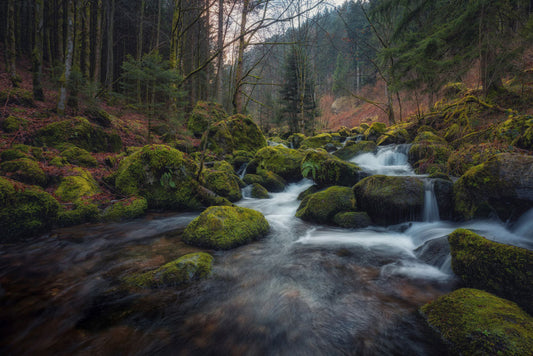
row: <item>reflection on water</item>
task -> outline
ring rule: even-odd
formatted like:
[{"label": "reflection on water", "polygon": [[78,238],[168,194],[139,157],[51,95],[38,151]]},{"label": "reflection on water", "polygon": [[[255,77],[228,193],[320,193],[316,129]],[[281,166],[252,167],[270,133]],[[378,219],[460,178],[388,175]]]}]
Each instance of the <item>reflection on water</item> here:
[{"label": "reflection on water", "polygon": [[[412,223],[386,228],[372,227],[356,231],[309,224],[293,217],[298,205],[297,194],[312,185],[310,181],[302,181],[265,200],[244,198],[237,204],[262,211],[271,224],[271,232],[265,239],[231,251],[210,251],[216,258],[212,277],[187,288],[167,288],[140,291],[125,288],[119,281],[130,273],[148,270],[197,249],[181,243],[179,234],[195,214],[155,216],[124,223],[80,226],[56,231],[47,236],[17,245],[2,245],[0,251],[0,276],[2,303],[0,314],[0,354],[141,354],[202,355],[209,354],[326,355],[345,354],[370,355],[383,354],[438,355],[446,348],[427,328],[416,311],[421,305],[455,288],[457,282],[451,271],[445,236],[460,225],[448,222]],[[530,241],[496,222],[486,221],[462,225],[501,241],[531,247]]]}]

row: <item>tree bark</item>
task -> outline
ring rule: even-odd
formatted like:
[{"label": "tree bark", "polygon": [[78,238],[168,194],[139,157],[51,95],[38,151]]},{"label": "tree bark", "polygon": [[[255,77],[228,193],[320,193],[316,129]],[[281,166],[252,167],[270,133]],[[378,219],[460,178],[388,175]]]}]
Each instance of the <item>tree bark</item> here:
[{"label": "tree bark", "polygon": [[224,12],[223,14],[224,6],[224,0],[218,0],[218,18],[217,41],[218,59],[217,63],[216,86],[216,99],[219,104],[223,104],[223,73],[224,51],[224,39],[223,35],[224,33],[223,28]]},{"label": "tree bark", "polygon": [[108,92],[111,92],[113,89],[114,73],[114,59],[113,54],[114,40],[114,22],[115,4],[115,0],[108,0],[107,3],[108,7],[107,12],[107,46],[106,69],[106,80],[105,82]]},{"label": "tree bark", "polygon": [[67,52],[65,62],[65,67],[64,72],[60,80],[61,84],[60,92],[60,96],[58,104],[58,112],[61,116],[65,114],[65,110],[67,95],[67,84],[70,78],[72,62],[74,47],[73,39],[74,25],[74,5],[73,0],[68,0],[67,9]]},{"label": "tree bark", "polygon": [[96,8],[95,27],[95,35],[94,54],[93,81],[97,84],[100,80],[101,72],[102,50],[102,17],[103,13],[102,4],[102,0],[97,0],[95,4]]},{"label": "tree bark", "polygon": [[243,108],[242,87],[242,82],[244,78],[242,78],[244,71],[244,52],[246,44],[245,38],[247,17],[250,0],[243,0],[243,7],[241,15],[240,34],[238,48],[238,53],[235,76],[235,85],[233,99],[233,105],[235,113],[242,113]]},{"label": "tree bark", "polygon": [[43,24],[44,18],[44,5],[43,0],[34,0],[34,8],[35,32],[34,47],[32,52],[33,82],[33,96],[35,100],[43,101],[44,97],[41,78],[42,76],[43,47],[43,33],[44,28]]},{"label": "tree bark", "polygon": [[16,59],[17,53],[16,40],[15,17],[15,0],[8,0],[7,17],[6,43],[7,63],[7,69],[13,87],[19,87],[20,83],[20,78],[17,74],[16,67]]}]

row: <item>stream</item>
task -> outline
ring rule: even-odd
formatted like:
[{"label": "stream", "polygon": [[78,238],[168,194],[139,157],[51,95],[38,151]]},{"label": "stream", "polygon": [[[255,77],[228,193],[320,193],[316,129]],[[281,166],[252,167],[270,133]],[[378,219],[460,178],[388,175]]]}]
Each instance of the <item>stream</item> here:
[{"label": "stream", "polygon": [[[271,194],[271,199],[257,200],[246,196],[236,204],[261,211],[270,223],[271,231],[265,239],[230,251],[209,251],[215,258],[212,277],[185,288],[164,288],[132,292],[122,286],[121,279],[131,273],[154,268],[188,253],[201,250],[182,243],[179,238],[184,228],[198,213],[154,214],[128,222],[84,225],[61,229],[25,242],[0,246],[0,355],[28,355],[41,354],[70,355],[347,355],[446,355],[445,346],[428,328],[418,312],[420,306],[458,287],[459,283],[452,271],[446,235],[459,227],[470,228],[490,239],[533,249],[533,211],[529,212],[511,227],[494,220],[459,223],[440,221],[431,182],[426,183],[424,222],[410,222],[388,227],[372,227],[354,230],[311,224],[293,217],[299,205],[298,194],[312,185],[310,180],[288,185],[284,192]],[[390,146],[372,154],[364,154],[352,159],[368,172],[395,175],[415,175],[407,162],[404,147]]]}]

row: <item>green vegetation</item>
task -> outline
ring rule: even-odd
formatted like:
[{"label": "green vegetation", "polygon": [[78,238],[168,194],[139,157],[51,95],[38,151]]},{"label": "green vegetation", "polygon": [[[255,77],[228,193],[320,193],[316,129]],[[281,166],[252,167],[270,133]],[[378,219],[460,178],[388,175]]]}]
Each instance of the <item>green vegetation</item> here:
[{"label": "green vegetation", "polygon": [[313,179],[315,183],[321,187],[326,187],[335,185],[346,186],[351,186],[356,183],[362,178],[364,174],[358,166],[352,163],[344,161],[335,156],[328,154],[325,150],[308,150],[301,164],[301,171],[304,178]]},{"label": "green vegetation", "polygon": [[338,213],[343,212],[354,211],[356,207],[356,202],[352,190],[348,187],[334,186],[316,193],[308,195],[303,199],[296,213],[296,217],[300,218],[307,221],[318,223],[331,224],[335,224],[334,217]]},{"label": "green vegetation", "polygon": [[186,228],[183,235],[183,241],[191,245],[219,250],[224,250],[231,249],[261,238],[265,236],[269,230],[269,224],[261,213],[251,209],[239,207],[215,206],[207,209],[191,222]]},{"label": "green vegetation", "polygon": [[280,176],[289,182],[294,182],[302,179],[302,174],[300,169],[301,163],[306,153],[303,151],[286,148],[282,146],[270,146],[261,149],[256,154],[255,158],[260,168],[271,171]]},{"label": "green vegetation", "polygon": [[4,173],[12,178],[28,184],[33,184],[43,186],[47,183],[47,178],[43,170],[35,160],[28,158],[24,157],[4,162],[0,165],[0,170]]},{"label": "green vegetation", "polygon": [[533,318],[522,310],[514,303],[480,290],[463,288],[455,291],[423,306],[420,310],[430,326],[440,333],[441,337],[450,345],[451,350],[454,354],[469,355],[525,355],[530,354],[533,347]]},{"label": "green vegetation", "polygon": [[73,173],[74,175],[63,177],[58,187],[55,192],[55,194],[62,202],[74,202],[83,197],[92,197],[100,192],[99,186],[92,176],[91,173],[81,168],[74,168]]},{"label": "green vegetation", "polygon": [[344,160],[348,160],[360,154],[365,153],[373,153],[377,151],[377,146],[375,142],[371,141],[360,141],[358,142],[349,142],[342,148],[334,152],[333,155],[340,158]]}]

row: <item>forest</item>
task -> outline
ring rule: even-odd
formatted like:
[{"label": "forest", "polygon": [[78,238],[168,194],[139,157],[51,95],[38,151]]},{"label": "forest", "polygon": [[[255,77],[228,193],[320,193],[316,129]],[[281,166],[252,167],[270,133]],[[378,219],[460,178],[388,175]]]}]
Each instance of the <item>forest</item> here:
[{"label": "forest", "polygon": [[0,0],[0,341],[0,354],[257,355],[531,355],[533,344],[533,0],[123,0]]}]

